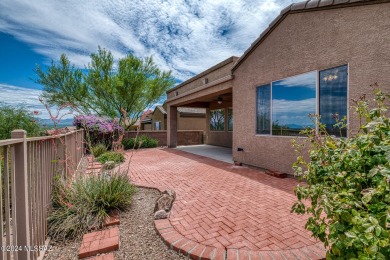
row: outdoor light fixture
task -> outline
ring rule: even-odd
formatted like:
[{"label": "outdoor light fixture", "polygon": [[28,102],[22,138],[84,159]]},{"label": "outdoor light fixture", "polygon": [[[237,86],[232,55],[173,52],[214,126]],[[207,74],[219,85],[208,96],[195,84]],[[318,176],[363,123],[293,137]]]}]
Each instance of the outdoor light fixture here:
[{"label": "outdoor light fixture", "polygon": [[218,97],[217,100],[218,104],[221,105],[223,100],[222,97]]}]

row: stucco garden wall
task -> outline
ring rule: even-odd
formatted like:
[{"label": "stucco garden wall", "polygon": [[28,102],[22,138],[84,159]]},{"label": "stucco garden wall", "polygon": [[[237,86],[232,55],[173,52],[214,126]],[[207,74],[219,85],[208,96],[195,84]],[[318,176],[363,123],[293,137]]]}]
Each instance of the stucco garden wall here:
[{"label": "stucco garden wall", "polygon": [[[203,131],[177,131],[177,135],[178,145],[196,145],[203,144]],[[146,135],[152,138],[159,140],[159,146],[167,146],[167,131],[140,131],[137,136]],[[125,133],[125,138],[132,138],[136,136],[138,132],[134,131],[129,131]]]}]

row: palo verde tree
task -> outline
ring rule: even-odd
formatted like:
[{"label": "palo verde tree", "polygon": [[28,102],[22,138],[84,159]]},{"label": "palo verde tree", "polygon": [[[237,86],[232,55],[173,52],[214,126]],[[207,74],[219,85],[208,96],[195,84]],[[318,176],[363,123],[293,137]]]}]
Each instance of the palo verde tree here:
[{"label": "palo verde tree", "polygon": [[52,62],[46,71],[38,66],[35,71],[37,76],[36,82],[43,85],[43,96],[49,104],[60,106],[64,104],[71,104],[86,114],[96,114],[100,116],[107,116],[112,118],[119,117],[123,125],[130,126],[143,112],[147,108],[151,105],[159,101],[160,97],[174,84],[174,80],[171,75],[171,71],[161,71],[151,57],[143,59],[138,58],[131,54],[119,60],[116,64],[110,51],[99,47],[98,52],[91,54],[91,61],[84,72],[72,65],[66,55],[62,54],[58,63]]}]

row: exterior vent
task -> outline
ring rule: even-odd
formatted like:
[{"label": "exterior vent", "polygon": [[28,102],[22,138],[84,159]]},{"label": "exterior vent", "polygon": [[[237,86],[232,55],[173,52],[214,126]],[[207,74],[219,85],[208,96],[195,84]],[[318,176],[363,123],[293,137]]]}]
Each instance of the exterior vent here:
[{"label": "exterior vent", "polygon": [[202,82],[204,85],[208,83],[208,78],[204,78],[203,77]]},{"label": "exterior vent", "polygon": [[175,96],[178,96],[179,94],[179,92],[177,91],[175,91]]}]

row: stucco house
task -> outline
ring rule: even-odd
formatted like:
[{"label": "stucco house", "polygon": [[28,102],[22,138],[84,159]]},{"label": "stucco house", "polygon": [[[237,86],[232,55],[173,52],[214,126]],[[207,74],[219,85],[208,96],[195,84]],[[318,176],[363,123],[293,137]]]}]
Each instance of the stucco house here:
[{"label": "stucco house", "polygon": [[296,159],[296,155],[291,147],[291,140],[298,137],[300,129],[313,126],[307,115],[311,113],[320,114],[330,133],[337,135],[341,135],[332,128],[334,114],[347,118],[348,130],[340,134],[346,137],[358,129],[358,121],[353,111],[350,100],[359,98],[363,94],[371,93],[370,85],[377,81],[385,91],[390,91],[390,1],[373,0],[369,1],[349,0],[310,0],[289,5],[273,20],[269,26],[251,45],[240,58],[234,57],[229,58],[172,89],[167,92],[168,132],[167,140],[170,147],[176,147],[177,117],[177,107],[189,106],[205,108],[208,122],[206,143],[231,147],[234,161],[267,169],[273,169],[286,173],[292,173],[292,164]]}]

